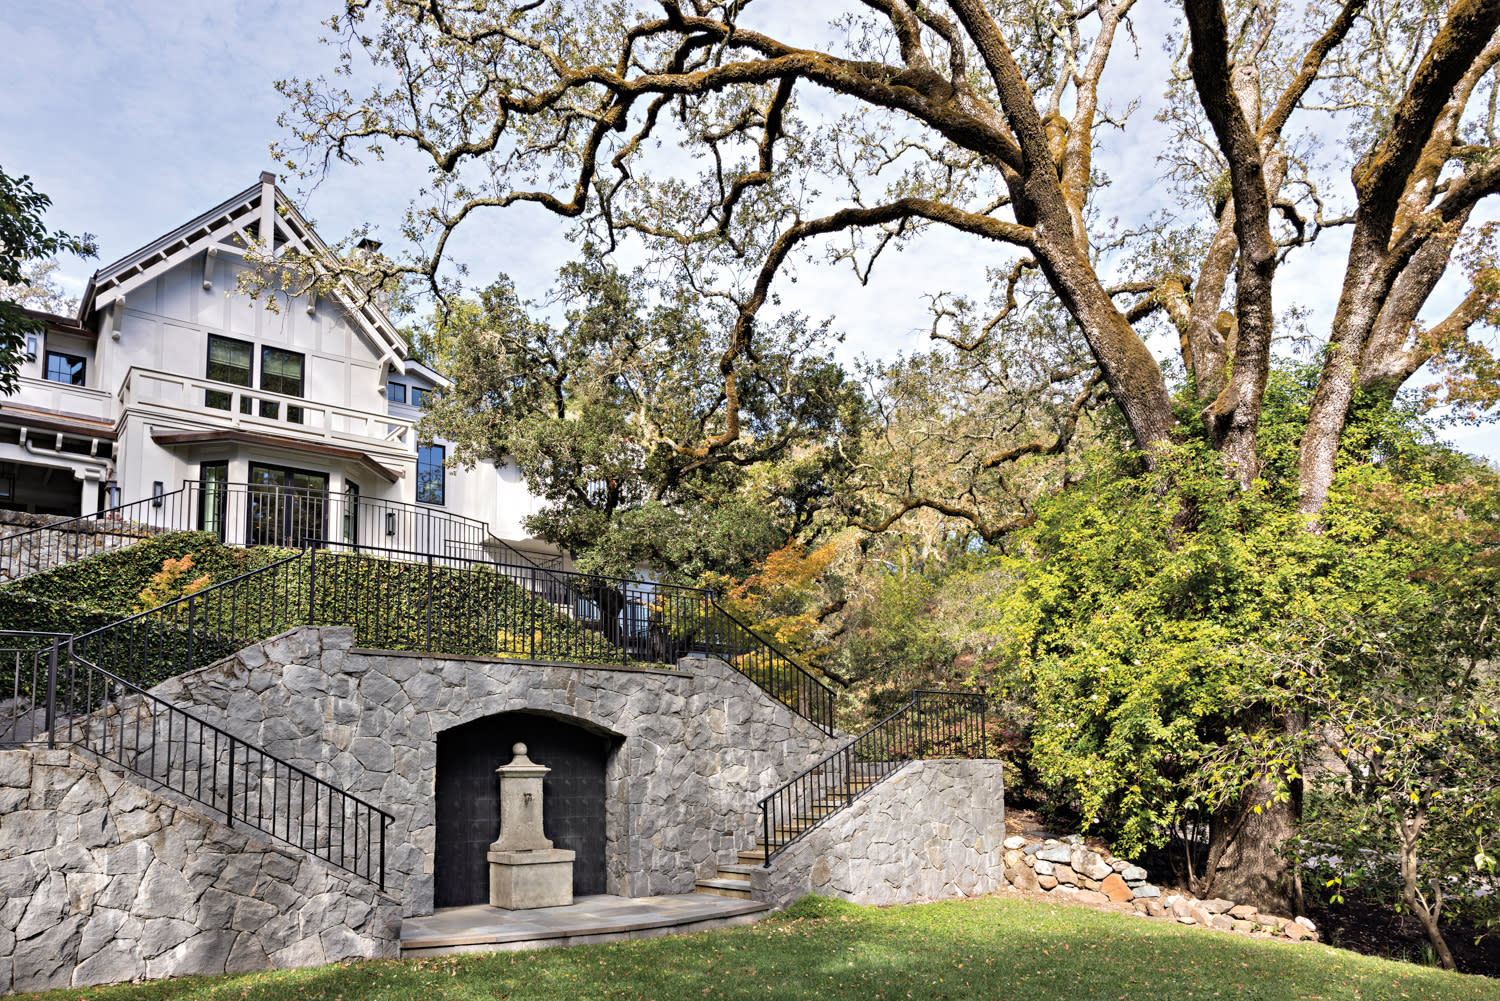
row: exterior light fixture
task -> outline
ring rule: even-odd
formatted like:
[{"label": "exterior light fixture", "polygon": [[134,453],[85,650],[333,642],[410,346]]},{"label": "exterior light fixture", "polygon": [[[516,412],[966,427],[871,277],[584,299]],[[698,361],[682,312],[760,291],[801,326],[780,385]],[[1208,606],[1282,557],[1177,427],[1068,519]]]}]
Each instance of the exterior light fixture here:
[{"label": "exterior light fixture", "polygon": [[386,536],[395,536],[396,532],[396,514],[393,510],[386,513]]},{"label": "exterior light fixture", "polygon": [[154,481],[152,489],[152,505],[155,509],[163,507],[164,485],[163,481]]}]

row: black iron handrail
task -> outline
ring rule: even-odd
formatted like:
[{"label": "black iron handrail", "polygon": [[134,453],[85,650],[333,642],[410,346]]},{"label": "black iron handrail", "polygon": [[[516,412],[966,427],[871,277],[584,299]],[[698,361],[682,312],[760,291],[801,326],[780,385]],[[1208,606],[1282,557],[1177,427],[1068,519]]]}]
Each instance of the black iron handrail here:
[{"label": "black iron handrail", "polygon": [[827,819],[845,808],[910,761],[928,758],[988,758],[986,693],[915,690],[904,705],[759,800],[764,865],[769,868],[773,858]]},{"label": "black iron handrail", "polygon": [[[757,633],[718,603],[713,592],[702,588],[573,571],[491,564],[459,557],[438,557],[378,547],[360,547],[357,553],[327,540],[309,540],[312,565],[331,556],[370,558],[377,553],[388,562],[415,562],[458,573],[459,592],[435,603],[431,594],[413,604],[411,592],[384,589],[401,608],[382,602],[352,615],[346,608],[325,619],[325,600],[314,603],[320,622],[350,624],[386,638],[403,621],[406,635],[421,627],[428,641],[417,649],[457,653],[490,653],[566,662],[674,665],[683,655],[717,655],[780,702],[829,733],[833,732],[834,692],[779,645]],[[506,583],[529,594],[541,604],[496,601],[484,595],[485,578],[478,578],[480,595],[467,594],[463,573],[482,568],[492,573],[491,587]],[[587,636],[566,627],[538,632],[538,613],[545,619],[549,612],[587,631]],[[474,648],[475,630],[487,626],[497,641],[493,650]],[[471,645],[465,649],[443,649],[445,631],[449,645],[456,639]],[[454,618],[466,621],[455,628]]]},{"label": "black iron handrail", "polygon": [[387,827],[393,815],[161,698],[74,653],[71,644],[64,673],[52,672],[60,732],[49,731],[49,741],[78,747],[222,814],[226,826],[244,825],[385,888]]},{"label": "black iron handrail", "polygon": [[256,641],[300,625],[351,625],[361,646],[460,655],[498,656],[536,662],[673,667],[684,655],[717,655],[777,700],[828,732],[833,732],[833,691],[804,667],[719,606],[709,591],[698,588],[370,547],[355,548],[327,540],[308,540],[309,548],[190,595],[75,637],[75,648],[86,658],[145,687],[207,665]]},{"label": "black iron handrail", "polygon": [[481,553],[484,562],[513,563],[547,569],[547,565],[492,535],[484,521],[409,502],[304,487],[188,480],[180,488],[163,494],[0,536],[0,578],[16,579],[154,535],[173,531],[209,531],[226,544],[241,546],[265,545],[301,548],[306,540],[333,537],[350,546],[451,555]]},{"label": "black iron handrail", "polygon": [[[50,747],[69,746],[128,770],[220,814],[229,828],[240,823],[384,887],[386,862],[385,831],[392,816],[364,800],[165,699],[80,654],[83,648],[97,654],[120,654],[119,645],[94,643],[103,629],[75,637],[60,633],[0,631],[0,655],[12,652],[15,669],[0,678],[0,734],[0,746],[22,746],[43,742]],[[157,608],[116,625],[146,622],[163,610]],[[170,604],[190,604],[191,597]]]}]

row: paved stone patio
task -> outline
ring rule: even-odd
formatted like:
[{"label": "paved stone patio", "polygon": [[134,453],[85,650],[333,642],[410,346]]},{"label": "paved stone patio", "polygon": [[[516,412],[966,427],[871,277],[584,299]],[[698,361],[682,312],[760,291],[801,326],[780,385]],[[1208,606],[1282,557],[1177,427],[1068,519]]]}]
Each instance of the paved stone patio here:
[{"label": "paved stone patio", "polygon": [[404,918],[401,933],[401,953],[406,957],[462,952],[502,951],[618,941],[752,923],[770,909],[768,904],[698,893],[633,898],[611,895],[580,896],[567,906],[512,911],[483,905],[440,909],[430,916]]}]

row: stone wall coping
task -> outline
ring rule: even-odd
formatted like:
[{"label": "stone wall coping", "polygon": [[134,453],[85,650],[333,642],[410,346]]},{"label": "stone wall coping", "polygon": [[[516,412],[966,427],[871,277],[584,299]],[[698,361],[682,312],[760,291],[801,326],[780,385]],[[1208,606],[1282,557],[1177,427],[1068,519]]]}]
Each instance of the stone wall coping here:
[{"label": "stone wall coping", "polygon": [[351,648],[348,652],[353,655],[413,658],[427,660],[452,661],[560,668],[576,670],[592,670],[659,675],[676,678],[691,678],[692,674],[679,670],[619,665],[493,657],[477,655],[447,654],[423,651],[407,651],[359,648]]}]

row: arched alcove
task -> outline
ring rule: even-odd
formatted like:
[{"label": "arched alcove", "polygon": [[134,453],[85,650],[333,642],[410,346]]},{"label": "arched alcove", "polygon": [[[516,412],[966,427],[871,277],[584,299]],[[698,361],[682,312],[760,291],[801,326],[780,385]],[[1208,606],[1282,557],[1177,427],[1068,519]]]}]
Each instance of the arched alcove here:
[{"label": "arched alcove", "polygon": [[511,747],[518,742],[527,744],[530,759],[551,769],[543,783],[544,833],[559,848],[575,851],[574,895],[606,893],[606,766],[616,736],[556,715],[527,712],[510,712],[484,717],[436,734],[436,807],[434,903],[438,908],[488,903],[487,847],[498,835],[500,816],[496,767],[511,761]]}]

